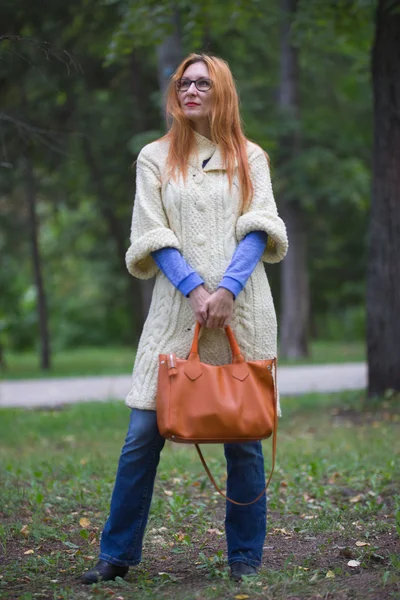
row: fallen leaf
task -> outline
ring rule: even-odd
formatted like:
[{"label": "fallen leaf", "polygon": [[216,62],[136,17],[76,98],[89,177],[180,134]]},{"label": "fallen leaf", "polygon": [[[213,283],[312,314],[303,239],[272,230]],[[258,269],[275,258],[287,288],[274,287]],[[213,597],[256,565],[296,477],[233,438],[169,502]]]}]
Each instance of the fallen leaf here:
[{"label": "fallen leaf", "polygon": [[366,542],[361,541],[357,541],[355,545],[359,547],[369,546],[370,544]]},{"label": "fallen leaf", "polygon": [[85,459],[81,459],[80,462],[81,465],[83,465],[87,464],[87,460]]},{"label": "fallen leaf", "polygon": [[21,528],[20,533],[26,537],[28,537],[30,532],[27,524],[26,524]]},{"label": "fallen leaf", "polygon": [[79,524],[80,524],[82,528],[88,528],[90,525],[90,520],[85,517],[84,517],[79,520]]},{"label": "fallen leaf", "polygon": [[237,600],[246,600],[250,598],[251,597],[245,594],[240,594],[233,597]]},{"label": "fallen leaf", "polygon": [[350,498],[349,501],[349,502],[353,503],[357,503],[361,501],[363,498],[362,494],[360,494]]},{"label": "fallen leaf", "polygon": [[162,536],[158,535],[156,535],[151,539],[151,543],[156,544],[165,544],[165,540]]},{"label": "fallen leaf", "polygon": [[352,560],[348,561],[347,565],[351,567],[356,567],[360,566],[360,561],[355,560]]},{"label": "fallen leaf", "polygon": [[339,472],[334,472],[328,480],[329,485],[330,484],[334,484],[336,481],[341,476]]},{"label": "fallen leaf", "polygon": [[32,549],[26,551],[25,550],[24,555],[27,555],[34,554],[34,550]]},{"label": "fallen leaf", "polygon": [[328,570],[328,572],[326,574],[326,578],[335,578],[335,575],[333,571],[332,570]]},{"label": "fallen leaf", "polygon": [[214,528],[216,529],[210,529],[206,530],[209,531],[207,532],[212,534],[215,533],[217,535],[224,535],[224,533],[218,529]]},{"label": "fallen leaf", "polygon": [[275,528],[274,527],[273,532],[277,532],[282,533],[282,534],[287,536],[290,537],[292,536],[292,534],[291,532],[287,532],[285,528]]},{"label": "fallen leaf", "polygon": [[168,496],[172,496],[173,494],[173,492],[169,490],[164,490],[164,493]]}]

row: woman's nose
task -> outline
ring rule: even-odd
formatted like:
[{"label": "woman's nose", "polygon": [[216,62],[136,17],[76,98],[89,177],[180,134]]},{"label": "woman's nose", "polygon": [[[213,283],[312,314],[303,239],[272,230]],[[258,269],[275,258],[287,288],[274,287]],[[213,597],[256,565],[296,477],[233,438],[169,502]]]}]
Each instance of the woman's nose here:
[{"label": "woman's nose", "polygon": [[189,92],[192,93],[192,94],[197,92],[197,89],[194,82],[191,82],[189,87],[187,91],[189,94]]}]

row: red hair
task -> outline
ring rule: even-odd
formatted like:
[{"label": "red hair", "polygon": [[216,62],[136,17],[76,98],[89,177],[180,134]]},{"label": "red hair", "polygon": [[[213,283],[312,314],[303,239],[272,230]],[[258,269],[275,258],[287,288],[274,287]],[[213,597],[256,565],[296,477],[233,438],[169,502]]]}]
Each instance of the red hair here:
[{"label": "red hair", "polygon": [[187,178],[188,162],[188,156],[195,148],[195,135],[189,119],[181,108],[176,87],[176,81],[182,77],[186,69],[191,65],[198,62],[203,62],[208,68],[213,85],[213,99],[210,117],[211,136],[212,142],[219,146],[228,176],[229,184],[232,185],[235,166],[235,159],[237,159],[239,183],[242,194],[243,208],[251,202],[253,187],[250,176],[246,147],[247,141],[242,129],[239,107],[239,99],[234,80],[227,62],[220,58],[201,53],[192,53],[180,63],[173,75],[167,93],[166,105],[167,117],[171,123],[170,128],[164,139],[168,139],[170,143],[167,161],[167,169],[169,176],[174,177],[178,169],[182,172],[184,178]]}]

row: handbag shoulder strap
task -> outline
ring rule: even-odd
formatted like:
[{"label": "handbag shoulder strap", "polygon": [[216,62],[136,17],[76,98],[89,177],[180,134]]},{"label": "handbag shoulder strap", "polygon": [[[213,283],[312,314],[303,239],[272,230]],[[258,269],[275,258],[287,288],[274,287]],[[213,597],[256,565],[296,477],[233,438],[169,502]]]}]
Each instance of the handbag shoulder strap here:
[{"label": "handbag shoulder strap", "polygon": [[220,495],[224,497],[228,501],[236,505],[243,506],[247,506],[253,504],[259,500],[265,493],[268,487],[272,477],[274,471],[275,465],[276,452],[277,436],[277,430],[278,418],[277,403],[275,403],[275,407],[274,426],[273,431],[272,454],[272,467],[265,487],[259,495],[253,500],[249,502],[245,503],[238,502],[228,497],[219,487],[211,473],[198,444],[195,444],[198,453],[201,461],[208,476],[211,482]]}]

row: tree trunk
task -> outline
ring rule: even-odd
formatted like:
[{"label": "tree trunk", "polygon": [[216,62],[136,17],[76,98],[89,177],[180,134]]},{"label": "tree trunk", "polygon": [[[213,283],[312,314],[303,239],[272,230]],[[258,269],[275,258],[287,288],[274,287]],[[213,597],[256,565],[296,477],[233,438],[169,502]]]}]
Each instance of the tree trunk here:
[{"label": "tree trunk", "polygon": [[309,283],[306,262],[306,254],[307,238],[302,210],[294,203],[287,203],[282,206],[281,215],[286,225],[290,244],[288,254],[283,263],[281,273],[282,318],[280,336],[280,354],[288,358],[296,358],[308,356],[309,308],[310,304],[309,295]]},{"label": "tree trunk", "polygon": [[162,96],[161,115],[166,124],[165,103],[165,94],[169,84],[170,78],[181,61],[183,57],[181,34],[180,14],[178,10],[175,10],[172,19],[173,30],[171,35],[167,36],[157,48],[157,61],[159,86]]},{"label": "tree trunk", "polygon": [[5,357],[4,348],[1,342],[0,343],[0,370],[5,370],[6,368],[6,362]]},{"label": "tree trunk", "polygon": [[375,41],[372,53],[372,71],[374,102],[374,130],[372,196],[370,220],[367,277],[367,331],[368,375],[368,397],[384,394],[389,388],[400,392],[400,12],[400,2],[380,0],[377,8]]},{"label": "tree trunk", "polygon": [[[289,241],[289,250],[281,268],[281,291],[280,352],[281,356],[289,358],[305,357],[309,355],[308,342],[310,303],[309,298],[309,286],[307,266],[307,245],[306,218],[300,202],[286,199],[283,192],[281,199],[281,215],[287,226]],[[291,44],[291,23],[296,10],[297,0],[281,0],[282,27],[281,32],[280,67],[279,108],[282,119],[287,118],[289,122],[295,124],[299,117],[298,94],[298,62],[297,49]],[[292,132],[284,135],[280,141],[280,154],[282,162],[290,161],[299,153],[301,140],[299,132],[294,125]]]},{"label": "tree trunk", "polygon": [[36,187],[31,158],[28,154],[24,159],[25,175],[26,195],[28,207],[30,234],[31,252],[35,283],[37,295],[37,306],[39,321],[39,325],[41,348],[41,357],[40,359],[41,369],[46,370],[50,369],[50,346],[48,324],[48,315],[46,298],[43,280],[41,259],[39,245],[39,229],[36,208]]}]

